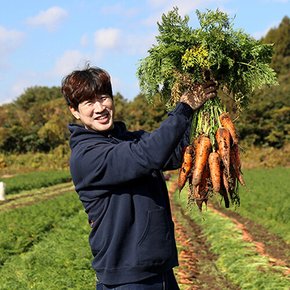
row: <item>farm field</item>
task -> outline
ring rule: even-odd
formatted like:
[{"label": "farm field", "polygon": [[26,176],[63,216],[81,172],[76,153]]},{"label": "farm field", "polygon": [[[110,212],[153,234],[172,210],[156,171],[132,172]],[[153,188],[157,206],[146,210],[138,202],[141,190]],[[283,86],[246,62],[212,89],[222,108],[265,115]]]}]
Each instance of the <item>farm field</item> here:
[{"label": "farm field", "polygon": [[[253,169],[245,171],[244,175],[247,183],[246,188],[240,188],[241,206],[236,209],[225,209],[213,199],[201,214],[195,206],[188,208],[186,188],[179,194],[176,189],[176,176],[172,175],[168,185],[172,202],[173,217],[175,222],[180,264],[175,270],[178,281],[182,290],[211,289],[289,289],[290,262],[289,183],[289,168],[275,168],[271,169]],[[28,174],[25,178],[27,185],[31,179],[31,188],[19,191],[11,189],[5,202],[0,202],[0,217],[2,222],[0,226],[0,289],[95,289],[95,275],[91,268],[91,255],[88,243],[89,225],[81,204],[69,180],[58,181],[53,174],[46,176],[47,184],[43,185],[34,174]],[[12,184],[16,184],[17,176],[13,176],[14,180]]]}]

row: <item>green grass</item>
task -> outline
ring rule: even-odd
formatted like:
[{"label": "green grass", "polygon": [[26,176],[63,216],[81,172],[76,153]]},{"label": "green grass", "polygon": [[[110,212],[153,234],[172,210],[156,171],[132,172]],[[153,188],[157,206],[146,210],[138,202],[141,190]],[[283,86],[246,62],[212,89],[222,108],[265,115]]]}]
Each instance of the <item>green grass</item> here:
[{"label": "green grass", "polygon": [[225,217],[218,215],[209,209],[200,213],[195,205],[190,211],[188,208],[187,197],[184,193],[179,196],[177,192],[175,195],[175,201],[181,203],[182,207],[187,210],[187,213],[191,219],[195,221],[203,229],[203,233],[210,245],[210,248],[213,253],[217,254],[216,267],[222,273],[234,284],[238,285],[242,289],[262,289],[268,290],[289,289],[289,285],[290,281],[285,278],[283,274],[284,268],[277,266],[273,266],[269,263],[268,258],[260,255],[256,251],[254,245],[243,240],[241,230],[237,229],[236,225],[232,221]]},{"label": "green grass", "polygon": [[69,171],[63,170],[53,170],[51,171],[36,171],[24,174],[20,174],[12,177],[6,178],[2,178],[2,180],[6,186],[6,194],[14,194],[24,190],[28,190],[46,187],[61,183],[71,181],[71,176]]},{"label": "green grass", "polygon": [[36,244],[42,240],[50,231],[61,226],[62,223],[72,216],[73,216],[82,208],[76,193],[69,192],[50,200],[44,201],[28,206],[13,210],[5,211],[0,213],[0,266],[4,264],[7,260],[13,256],[22,254],[22,253],[27,252]]},{"label": "green grass", "polygon": [[92,255],[89,247],[88,238],[90,228],[87,222],[87,217],[75,192],[69,192],[50,200],[41,202],[34,205],[3,213],[0,214],[2,222],[0,231],[1,235],[0,244],[2,263],[0,270],[0,289],[6,290],[17,289],[49,289],[53,290],[58,289],[94,289],[96,281],[95,274],[91,266]]},{"label": "green grass", "polygon": [[62,224],[53,230],[42,240],[27,252],[13,257],[8,261],[4,265],[0,270],[0,289],[6,290],[17,289],[57,290],[78,289],[95,289],[96,279],[95,274],[91,266],[91,261],[92,257],[88,242],[88,235],[89,229],[84,211],[80,211],[71,217],[64,220]]},{"label": "green grass", "polygon": [[238,213],[262,225],[271,232],[283,238],[286,242],[290,243],[290,184],[289,180],[290,174],[290,168],[276,167],[277,168],[261,169],[257,169],[245,170],[244,175],[246,182],[246,187],[240,187],[241,206],[236,209]]},{"label": "green grass", "polygon": [[[67,192],[60,196],[28,206],[0,213],[0,290],[23,289],[95,289],[95,274],[91,267],[92,257],[88,241],[90,229],[87,223],[87,217],[75,192]],[[283,275],[284,268],[271,265],[266,257],[260,256],[256,251],[254,245],[242,239],[242,233],[232,221],[209,210],[200,214],[196,208],[188,212],[189,217],[200,225],[212,251],[217,255],[216,269],[231,281],[242,289],[289,289],[289,281]],[[286,239],[289,232],[289,190],[287,185],[289,173],[289,169],[281,168],[273,169],[255,169],[245,171],[246,188],[241,188],[241,207],[237,209],[239,213],[265,226]],[[181,204],[183,208],[187,209],[187,199],[186,194],[175,194],[175,200]],[[27,182],[30,181],[34,178],[27,178]],[[48,179],[54,175],[49,174]]]}]

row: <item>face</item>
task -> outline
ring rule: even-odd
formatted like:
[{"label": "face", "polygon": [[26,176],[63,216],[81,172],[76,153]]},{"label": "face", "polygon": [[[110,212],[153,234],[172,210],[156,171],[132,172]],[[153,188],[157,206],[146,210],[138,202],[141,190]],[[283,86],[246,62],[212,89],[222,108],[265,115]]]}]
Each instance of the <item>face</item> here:
[{"label": "face", "polygon": [[77,110],[71,107],[70,109],[75,118],[80,120],[84,125],[87,129],[91,129],[97,131],[105,131],[109,130],[113,128],[113,121],[115,109],[113,100],[112,100],[111,96],[107,95],[98,95],[91,100],[87,100],[80,103]]}]

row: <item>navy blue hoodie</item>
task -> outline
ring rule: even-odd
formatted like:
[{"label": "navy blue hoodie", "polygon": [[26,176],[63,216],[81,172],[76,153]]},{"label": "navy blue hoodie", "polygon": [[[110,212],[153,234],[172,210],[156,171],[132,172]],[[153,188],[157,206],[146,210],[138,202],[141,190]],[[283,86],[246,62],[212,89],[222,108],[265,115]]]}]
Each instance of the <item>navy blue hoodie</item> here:
[{"label": "navy blue hoodie", "polygon": [[129,132],[122,122],[114,122],[114,129],[104,132],[92,131],[76,124],[69,125],[71,153],[70,167],[75,188],[88,215],[89,222],[92,228],[89,238],[92,253],[94,257],[92,265],[100,282],[109,285],[136,282],[166,271],[178,265],[177,253],[174,235],[174,225],[172,221],[168,193],[162,171],[175,169],[181,166],[182,148],[188,144],[191,122],[192,110],[187,104],[179,103],[157,130],[149,133],[143,131]]}]

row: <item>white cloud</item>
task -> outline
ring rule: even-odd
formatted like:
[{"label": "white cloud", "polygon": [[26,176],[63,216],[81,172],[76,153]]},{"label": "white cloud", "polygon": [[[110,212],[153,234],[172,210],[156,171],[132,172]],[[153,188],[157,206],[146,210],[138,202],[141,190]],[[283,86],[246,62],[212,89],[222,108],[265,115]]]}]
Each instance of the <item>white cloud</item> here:
[{"label": "white cloud", "polygon": [[62,20],[63,20],[67,17],[68,13],[63,9],[59,7],[55,6],[44,11],[38,12],[40,13],[35,16],[31,17],[27,19],[27,23],[32,26],[42,26],[51,31],[55,30]]},{"label": "white cloud", "polygon": [[9,30],[4,27],[0,26],[0,50],[1,58],[3,58],[3,54],[6,54],[10,52],[19,46],[21,43],[24,37],[24,33],[14,30]]},{"label": "white cloud", "polygon": [[86,63],[89,59],[83,54],[79,51],[77,50],[69,50],[64,53],[57,61],[53,70],[53,75],[54,75],[58,77],[63,77],[67,74],[76,69],[82,68]]},{"label": "white cloud", "polygon": [[228,1],[229,0],[194,0],[196,1],[188,0],[172,0],[168,1],[160,0],[149,0],[149,3],[154,10],[155,8],[155,10],[154,14],[153,11],[150,16],[142,22],[146,25],[152,26],[156,26],[156,23],[161,21],[161,17],[164,13],[166,14],[174,8],[172,7],[178,7],[178,11],[180,16],[188,15],[192,17],[191,15],[195,14],[195,10],[197,9],[201,9],[208,8],[208,6],[212,6],[212,4],[219,7],[224,3]]},{"label": "white cloud", "polygon": [[95,32],[94,38],[94,42],[97,49],[102,49],[100,50],[107,49],[114,49],[118,47],[121,39],[121,32],[119,29],[113,28],[103,28],[105,29],[100,29]]},{"label": "white cloud", "polygon": [[81,37],[80,42],[81,46],[84,47],[88,46],[89,41],[88,38],[87,34],[85,34]]},{"label": "white cloud", "polygon": [[15,77],[11,83],[9,81],[9,86],[4,86],[3,90],[1,91],[0,100],[0,104],[9,103],[16,99],[17,98],[22,94],[24,93],[27,88],[32,87],[37,85],[41,85],[42,74],[26,70],[26,71],[19,72],[15,74]]},{"label": "white cloud", "polygon": [[[8,58],[9,54],[10,54],[21,45],[25,35],[21,32],[16,30],[9,30],[4,27],[0,26],[0,56],[1,54],[0,61],[0,70],[6,70],[9,65]],[[0,75],[1,77],[1,73],[0,71]]]},{"label": "white cloud", "polygon": [[36,73],[33,78],[33,76],[31,76],[28,78],[22,78],[18,80],[12,85],[11,90],[11,95],[17,97],[24,93],[27,88],[34,86],[36,86],[36,82],[35,77],[37,77]]}]

